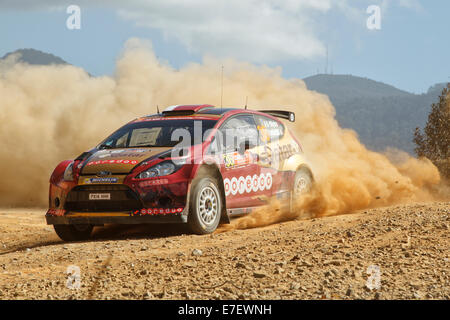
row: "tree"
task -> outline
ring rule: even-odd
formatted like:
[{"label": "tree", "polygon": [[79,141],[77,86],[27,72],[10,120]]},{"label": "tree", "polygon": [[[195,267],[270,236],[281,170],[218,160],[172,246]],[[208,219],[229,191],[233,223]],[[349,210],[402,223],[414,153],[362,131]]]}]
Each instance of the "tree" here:
[{"label": "tree", "polygon": [[415,129],[413,140],[417,147],[415,149],[416,154],[420,157],[426,157],[429,159],[439,167],[443,173],[448,174],[450,163],[450,153],[449,149],[450,141],[450,83],[443,89],[442,93],[439,97],[439,102],[432,104],[430,113],[424,129],[424,133],[418,128]]}]

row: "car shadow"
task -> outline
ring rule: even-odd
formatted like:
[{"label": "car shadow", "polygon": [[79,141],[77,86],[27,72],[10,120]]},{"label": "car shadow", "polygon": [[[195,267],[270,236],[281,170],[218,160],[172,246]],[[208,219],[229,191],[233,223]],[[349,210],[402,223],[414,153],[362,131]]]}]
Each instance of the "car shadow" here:
[{"label": "car shadow", "polygon": [[106,225],[102,227],[95,227],[92,236],[92,240],[108,240],[143,239],[153,239],[164,238],[183,235],[184,234],[190,234],[186,226],[181,224],[150,224],[128,225],[119,225],[115,224],[113,225]]},{"label": "car shadow", "polygon": [[60,240],[50,239],[52,240],[43,240],[35,241],[31,240],[25,241],[24,242],[17,245],[14,245],[5,250],[1,250],[0,252],[0,256],[16,252],[25,251],[29,249],[31,250],[32,249],[44,247],[60,244],[63,242]]},{"label": "car shadow", "polygon": [[64,244],[69,243],[86,243],[90,242],[114,240],[147,239],[151,240],[153,239],[166,238],[183,235],[184,234],[190,234],[186,226],[179,224],[150,224],[128,225],[106,225],[102,227],[95,227],[90,240],[71,242],[66,242],[59,239],[56,234],[50,236],[46,239],[34,239],[25,240],[4,250],[0,250],[0,256],[11,253],[30,250],[32,249]]}]

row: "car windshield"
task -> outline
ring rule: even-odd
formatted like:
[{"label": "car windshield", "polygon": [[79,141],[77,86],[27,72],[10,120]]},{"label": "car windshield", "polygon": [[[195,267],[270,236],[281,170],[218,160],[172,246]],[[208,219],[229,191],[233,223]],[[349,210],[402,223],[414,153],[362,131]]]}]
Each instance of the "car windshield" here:
[{"label": "car windshield", "polygon": [[[192,145],[203,142],[206,131],[213,128],[217,121],[213,120],[181,119],[170,119],[156,120],[151,119],[132,123],[126,125],[115,132],[101,143],[98,147],[101,149],[122,148],[147,147],[172,147],[183,141],[183,144],[189,143]],[[202,137],[198,138],[194,136],[194,132],[202,132]],[[184,141],[184,139],[190,139],[190,141]]]}]

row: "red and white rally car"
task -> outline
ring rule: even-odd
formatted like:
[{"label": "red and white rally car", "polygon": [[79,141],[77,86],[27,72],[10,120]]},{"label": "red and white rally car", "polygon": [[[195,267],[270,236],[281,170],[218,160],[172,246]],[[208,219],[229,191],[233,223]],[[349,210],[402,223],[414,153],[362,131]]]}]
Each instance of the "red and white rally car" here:
[{"label": "red and white rally car", "polygon": [[300,144],[279,118],[295,121],[295,114],[285,111],[256,111],[232,108],[216,108],[210,105],[184,105],[168,107],[165,111],[133,120],[119,129],[97,146],[74,159],[61,162],[55,169],[50,178],[49,209],[46,215],[47,224],[52,224],[61,239],[68,241],[89,239],[94,226],[109,224],[168,223],[172,222],[187,223],[191,231],[198,234],[212,233],[220,223],[227,223],[231,217],[249,213],[256,208],[267,204],[271,198],[276,197],[289,207],[298,195],[309,190],[313,182],[313,175],[305,161]]}]

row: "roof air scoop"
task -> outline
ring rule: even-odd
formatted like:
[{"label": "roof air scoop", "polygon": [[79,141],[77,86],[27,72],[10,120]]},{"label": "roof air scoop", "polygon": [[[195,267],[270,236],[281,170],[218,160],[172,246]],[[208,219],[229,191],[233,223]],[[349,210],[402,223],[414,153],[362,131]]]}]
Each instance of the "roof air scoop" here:
[{"label": "roof air scoop", "polygon": [[196,113],[202,110],[207,109],[214,108],[214,106],[205,104],[201,105],[177,105],[171,106],[167,108],[162,112],[163,116],[174,116],[191,115]]}]

